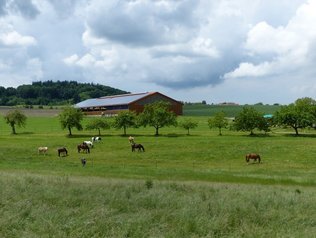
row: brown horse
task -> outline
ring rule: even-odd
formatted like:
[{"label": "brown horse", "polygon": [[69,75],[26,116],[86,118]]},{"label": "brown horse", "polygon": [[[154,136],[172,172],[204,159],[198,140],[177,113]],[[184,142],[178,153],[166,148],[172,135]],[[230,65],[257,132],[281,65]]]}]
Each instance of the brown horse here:
[{"label": "brown horse", "polygon": [[136,150],[134,149],[138,149],[138,151],[141,151],[145,152],[145,150],[143,146],[144,145],[133,143],[135,144],[131,144],[132,152]]},{"label": "brown horse", "polygon": [[261,162],[261,158],[259,154],[254,153],[250,153],[246,155],[246,162],[248,163],[251,158],[253,160],[256,161],[258,160],[259,164]]},{"label": "brown horse", "polygon": [[90,149],[88,145],[85,143],[81,143],[83,144],[79,144],[77,147],[78,153],[82,152],[80,151],[83,150],[83,152],[88,153],[90,153]]},{"label": "brown horse", "polygon": [[60,157],[62,153],[63,156],[67,156],[68,154],[68,152],[66,148],[64,147],[59,148],[57,149],[59,158]]}]

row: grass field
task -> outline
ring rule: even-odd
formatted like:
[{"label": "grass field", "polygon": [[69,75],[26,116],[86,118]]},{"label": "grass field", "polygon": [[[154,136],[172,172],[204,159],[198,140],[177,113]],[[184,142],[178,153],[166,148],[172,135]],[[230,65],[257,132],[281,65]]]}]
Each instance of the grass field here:
[{"label": "grass field", "polygon": [[[90,154],[77,153],[76,145],[94,135],[94,131],[73,131],[73,137],[67,137],[67,131],[62,131],[57,118],[53,116],[39,117],[28,117],[26,128],[17,128],[18,135],[11,135],[9,127],[2,120],[0,124],[0,182],[1,190],[0,211],[2,215],[0,222],[0,237],[210,237],[314,237],[316,224],[315,210],[316,198],[316,152],[315,131],[302,131],[303,136],[295,137],[292,131],[274,129],[270,134],[251,137],[244,133],[239,133],[227,130],[223,132],[223,136],[217,136],[217,130],[210,130],[207,126],[207,116],[196,116],[191,118],[200,124],[188,137],[182,128],[161,128],[159,137],[153,136],[154,128],[128,129],[127,133],[134,136],[137,143],[142,143],[145,147],[145,152],[132,152],[126,136],[122,136],[122,131],[113,129],[102,131],[102,142],[95,145]],[[262,164],[253,163],[246,164],[244,156],[251,151],[262,155]],[[65,145],[69,151],[69,156],[58,158],[56,148]],[[38,155],[37,146],[49,146],[48,155]],[[87,164],[84,168],[79,161],[83,157],[87,159]],[[84,124],[91,119],[85,118]]]},{"label": "grass field", "polygon": [[223,111],[227,117],[234,117],[241,111],[243,107],[248,106],[254,107],[256,110],[264,114],[272,114],[280,108],[280,106],[276,105],[223,105],[215,105],[195,104],[185,104],[183,107],[183,114],[186,116],[213,116],[218,112],[219,112]]}]

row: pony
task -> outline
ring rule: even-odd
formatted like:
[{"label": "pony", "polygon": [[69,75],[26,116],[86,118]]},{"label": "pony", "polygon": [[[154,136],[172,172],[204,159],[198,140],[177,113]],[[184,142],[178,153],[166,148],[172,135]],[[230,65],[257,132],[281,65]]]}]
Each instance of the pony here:
[{"label": "pony", "polygon": [[67,156],[68,154],[68,152],[66,148],[64,147],[59,148],[57,149],[59,158],[60,157],[62,153],[63,156]]},{"label": "pony", "polygon": [[77,148],[79,154],[82,149],[84,151],[82,152],[90,153],[90,149],[88,145],[84,143],[80,144],[77,146]]},{"label": "pony", "polygon": [[247,153],[245,157],[246,159],[247,164],[251,158],[253,160],[256,161],[258,160],[259,164],[261,162],[261,158],[259,154],[253,153],[249,153],[248,155]]},{"label": "pony", "polygon": [[83,144],[87,144],[90,148],[93,148],[93,142],[89,141],[83,141]]},{"label": "pony", "polygon": [[144,145],[133,143],[135,144],[131,144],[132,152],[136,150],[134,149],[138,149],[138,151],[141,151],[145,152],[145,150],[143,146]]},{"label": "pony", "polygon": [[130,144],[135,144],[134,139],[135,138],[131,136],[130,135],[128,139]]},{"label": "pony", "polygon": [[100,137],[93,137],[91,138],[92,142],[99,142],[103,139]]},{"label": "pony", "polygon": [[48,151],[48,147],[38,147],[38,154],[42,154],[46,155],[47,151]]}]

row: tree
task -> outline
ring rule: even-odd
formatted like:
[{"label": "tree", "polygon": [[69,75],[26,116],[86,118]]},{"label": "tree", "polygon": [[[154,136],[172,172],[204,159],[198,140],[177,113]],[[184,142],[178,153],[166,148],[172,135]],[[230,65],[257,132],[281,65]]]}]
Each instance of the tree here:
[{"label": "tree", "polygon": [[242,111],[236,116],[234,124],[235,129],[239,131],[250,131],[250,136],[254,134],[253,130],[257,128],[257,129],[262,130],[266,124],[265,125],[265,120],[262,113],[258,112],[255,108],[251,107],[243,107]]},{"label": "tree", "polygon": [[302,99],[297,99],[294,103],[284,106],[281,107],[275,114],[275,118],[274,120],[277,125],[289,126],[294,129],[296,135],[299,135],[298,129],[302,129],[308,127],[308,126],[312,126],[315,121],[316,115],[316,101],[310,98],[300,98]]},{"label": "tree", "polygon": [[20,111],[18,110],[12,110],[14,111],[9,111],[4,117],[6,123],[10,125],[12,129],[12,134],[16,134],[16,131],[15,126],[22,127],[24,127],[26,124],[27,117]]},{"label": "tree", "polygon": [[208,124],[210,129],[215,127],[219,129],[219,134],[221,137],[222,133],[222,128],[226,128],[228,125],[228,121],[225,117],[225,113],[223,112],[217,112],[213,117],[208,120]]},{"label": "tree", "polygon": [[176,126],[177,124],[176,115],[172,112],[170,110],[170,105],[168,102],[164,101],[158,101],[153,103],[145,105],[144,110],[139,116],[139,121],[141,126],[142,124],[145,128],[148,125],[154,127],[155,129],[155,135],[158,136],[159,134],[159,129],[166,126]]},{"label": "tree", "polygon": [[181,127],[187,130],[187,135],[190,135],[190,129],[193,129],[197,127],[198,125],[198,123],[193,121],[191,120],[193,119],[187,118],[183,121],[182,121],[179,123],[180,127]]},{"label": "tree", "polygon": [[83,114],[80,110],[69,106],[69,107],[64,108],[62,112],[59,114],[59,118],[61,125],[62,129],[63,129],[67,128],[69,132],[69,136],[73,135],[72,134],[72,128],[74,127],[79,130],[82,130],[83,128],[81,124],[81,122],[83,118]]},{"label": "tree", "polygon": [[104,129],[108,129],[110,128],[110,124],[106,119],[102,118],[95,118],[93,119],[87,123],[86,128],[86,130],[98,130],[98,134],[99,136],[101,135],[101,131],[99,130]]},{"label": "tree", "polygon": [[115,117],[114,122],[113,124],[114,128],[119,129],[123,128],[124,132],[124,135],[126,135],[126,129],[130,127],[135,127],[137,126],[136,117],[136,113],[131,111],[123,111],[119,113],[117,117]]}]

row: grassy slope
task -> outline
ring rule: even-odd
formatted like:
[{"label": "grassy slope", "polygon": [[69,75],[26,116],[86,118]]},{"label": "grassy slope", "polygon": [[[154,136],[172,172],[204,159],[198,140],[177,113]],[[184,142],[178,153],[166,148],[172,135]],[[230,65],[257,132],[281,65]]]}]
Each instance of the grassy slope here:
[{"label": "grassy slope", "polygon": [[[191,135],[186,137],[186,131],[180,128],[162,128],[160,137],[155,137],[153,128],[128,129],[128,134],[132,134],[138,142],[144,144],[146,153],[131,152],[127,137],[121,136],[121,131],[111,129],[104,132],[103,141],[95,146],[90,155],[78,154],[75,145],[95,134],[90,131],[73,131],[74,137],[68,138],[65,131],[61,131],[57,118],[45,117],[29,117],[26,128],[18,129],[18,136],[10,135],[10,128],[1,121],[0,126],[0,189],[1,193],[0,208],[0,237],[122,237],[195,237],[201,236],[220,237],[312,237],[315,232],[315,204],[316,158],[315,137],[311,136],[294,137],[274,131],[267,136],[250,137],[243,133],[224,131],[224,137],[217,136],[217,131],[207,129],[207,117],[192,117],[199,122],[199,127],[191,131]],[[256,151],[262,155],[263,163],[246,165],[243,154]],[[60,146],[67,146],[71,155],[64,158],[57,158],[56,148]],[[47,156],[37,154],[37,146],[49,146],[49,152]],[[83,168],[79,162],[82,157],[88,158],[87,166]],[[149,190],[144,181],[153,181],[153,188]]]},{"label": "grassy slope", "polygon": [[212,116],[216,113],[222,111],[224,111],[227,117],[234,117],[241,111],[244,106],[249,106],[253,107],[260,112],[264,113],[265,114],[272,114],[280,108],[280,106],[274,105],[222,105],[224,106],[216,105],[192,104],[191,105],[187,104],[186,103],[183,107],[183,111],[185,116]]},{"label": "grassy slope", "polygon": [[[0,137],[2,144],[0,165],[3,170],[26,170],[35,172],[110,177],[164,179],[181,180],[192,180],[272,184],[286,184],[315,185],[316,177],[314,160],[316,153],[314,138],[306,136],[298,138],[277,133],[272,133],[268,136],[250,137],[243,133],[224,131],[224,136],[217,136],[217,131],[207,129],[207,117],[194,118],[199,121],[199,127],[191,132],[190,136],[186,136],[186,131],[180,128],[164,128],[160,131],[162,135],[158,137],[153,136],[154,128],[129,129],[128,132],[136,137],[136,142],[141,143],[145,146],[146,153],[132,153],[126,137],[120,135],[121,131],[113,130],[108,130],[101,143],[95,145],[90,154],[79,154],[76,148],[77,144],[90,139],[94,132],[86,131],[78,132],[74,130],[74,136],[69,139],[66,135],[66,130],[61,132],[57,118],[29,118],[28,127],[20,130],[20,134],[12,136],[8,127],[0,128]],[[250,152],[259,153],[262,157],[263,163],[246,165],[244,155]],[[69,157],[58,159],[56,149],[61,146],[66,146],[69,151]],[[49,152],[47,156],[37,154],[37,146],[49,146]],[[86,169],[82,172],[80,160],[83,156],[89,161]]]},{"label": "grassy slope", "polygon": [[75,177],[63,176],[43,176],[20,173],[1,173],[0,174],[1,200],[0,237],[313,237],[316,231],[315,199],[316,191],[310,188],[249,185],[186,183],[149,181],[123,180]]}]

